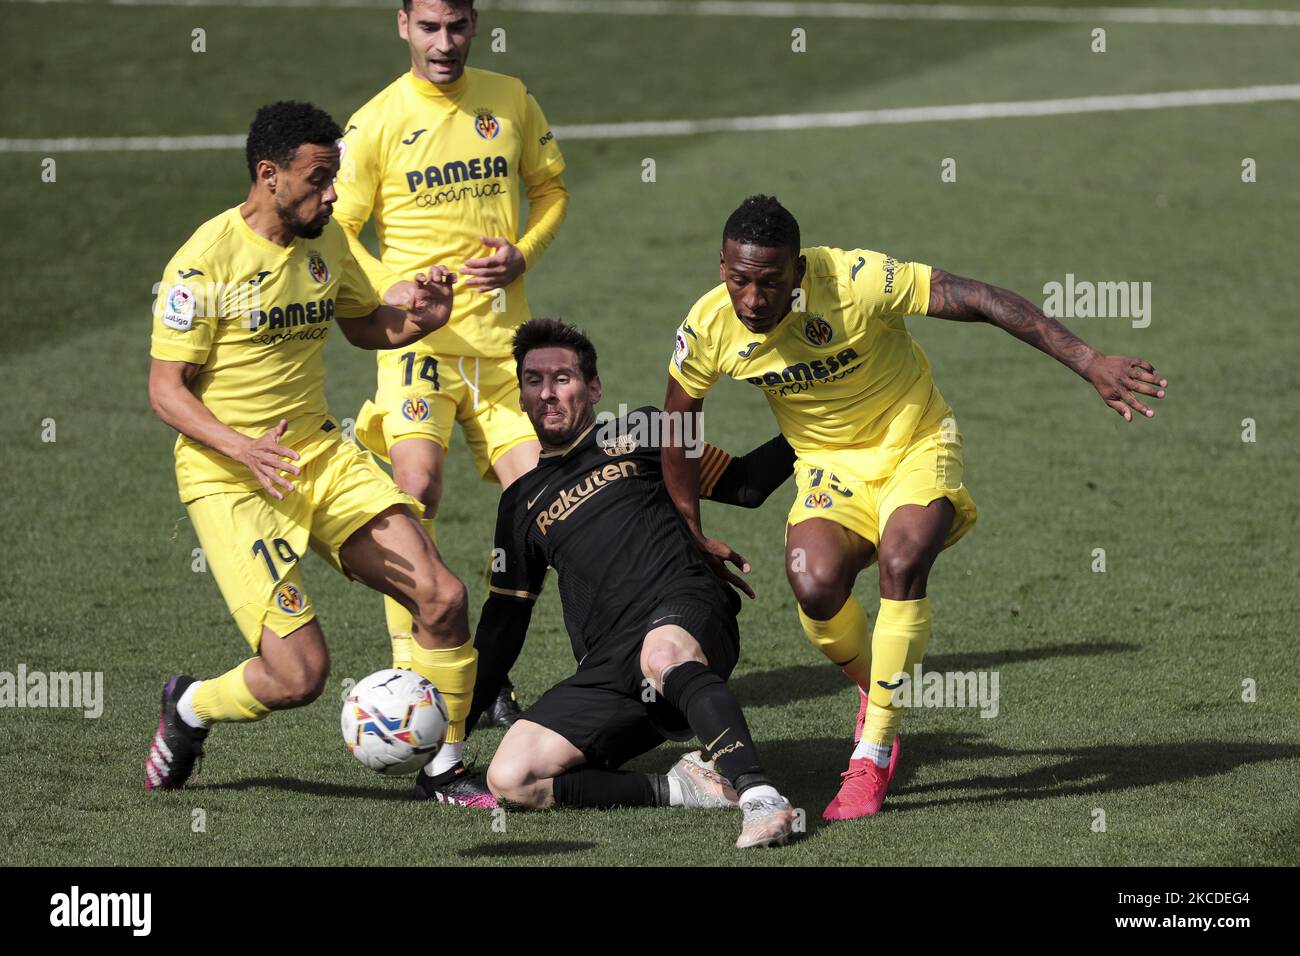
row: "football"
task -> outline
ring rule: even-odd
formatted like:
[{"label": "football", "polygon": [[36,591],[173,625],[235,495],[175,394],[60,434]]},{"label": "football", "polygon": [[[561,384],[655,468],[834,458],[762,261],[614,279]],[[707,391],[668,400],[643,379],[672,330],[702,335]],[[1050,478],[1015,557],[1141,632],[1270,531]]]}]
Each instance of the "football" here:
[{"label": "football", "polygon": [[444,700],[431,682],[410,670],[386,669],[371,674],[353,686],[344,701],[341,718],[342,735],[350,751],[368,768],[386,775],[414,774],[433,758],[444,742],[448,725],[448,714]]}]

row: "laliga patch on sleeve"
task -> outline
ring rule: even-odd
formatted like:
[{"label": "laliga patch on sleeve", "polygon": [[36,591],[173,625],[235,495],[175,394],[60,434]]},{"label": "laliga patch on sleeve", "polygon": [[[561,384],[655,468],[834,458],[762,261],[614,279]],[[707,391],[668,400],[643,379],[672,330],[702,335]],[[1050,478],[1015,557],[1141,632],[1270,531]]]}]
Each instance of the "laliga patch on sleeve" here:
[{"label": "laliga patch on sleeve", "polygon": [[194,292],[187,286],[183,284],[175,284],[167,292],[162,320],[164,325],[176,331],[187,332],[192,330],[196,304]]},{"label": "laliga patch on sleeve", "polygon": [[683,363],[690,353],[689,344],[686,336],[683,330],[679,328],[676,333],[675,339],[676,343],[673,358],[676,367],[680,370]]}]

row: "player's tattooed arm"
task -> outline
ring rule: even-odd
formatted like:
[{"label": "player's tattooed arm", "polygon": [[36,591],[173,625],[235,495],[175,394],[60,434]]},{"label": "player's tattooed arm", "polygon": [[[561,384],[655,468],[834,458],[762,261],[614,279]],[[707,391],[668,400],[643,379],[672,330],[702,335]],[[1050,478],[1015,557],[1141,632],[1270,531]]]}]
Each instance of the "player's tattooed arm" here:
[{"label": "player's tattooed arm", "polygon": [[960,276],[935,268],[931,275],[928,315],[958,321],[982,321],[999,327],[1057,360],[1093,385],[1107,405],[1127,420],[1131,420],[1133,410],[1150,418],[1155,412],[1142,402],[1138,394],[1163,399],[1168,381],[1157,374],[1150,362],[1135,357],[1103,354],[1089,346],[1062,324],[1016,293],[976,280]]},{"label": "player's tattooed arm", "polygon": [[752,570],[749,562],[723,541],[706,537],[703,533],[699,507],[700,489],[700,458],[686,456],[686,442],[684,436],[672,423],[684,421],[687,415],[699,416],[704,400],[690,395],[670,375],[664,409],[667,414],[665,418],[670,431],[661,449],[661,466],[667,491],[674,505],[683,519],[703,558],[715,574],[752,598],[756,596],[750,586],[727,566],[728,562],[746,573]]},{"label": "player's tattooed arm", "polygon": [[383,304],[367,315],[355,318],[340,318],[336,322],[350,342],[357,347],[371,350],[403,347],[442,327],[449,321],[454,304],[454,286],[458,275],[440,266],[434,266],[427,272],[416,276],[410,302],[405,311]]}]

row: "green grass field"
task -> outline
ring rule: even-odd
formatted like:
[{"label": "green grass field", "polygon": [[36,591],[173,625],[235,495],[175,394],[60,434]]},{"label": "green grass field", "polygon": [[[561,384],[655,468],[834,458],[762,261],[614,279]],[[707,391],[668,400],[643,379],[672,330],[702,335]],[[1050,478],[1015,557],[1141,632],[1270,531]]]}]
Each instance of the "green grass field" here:
[{"label": "green grass field", "polygon": [[[1082,381],[994,328],[911,319],[966,437],[966,481],[982,512],[977,530],[939,560],[929,586],[936,623],[927,669],[999,672],[1000,715],[983,720],[974,709],[917,709],[906,718],[904,759],[883,815],[829,826],[819,820],[846,760],[857,695],[803,638],[781,564],[790,483],[757,513],[709,507],[706,527],[752,559],[758,600],[745,608],[736,689],[775,779],[807,814],[809,833],[789,849],[737,857],[737,814],[670,811],[511,813],[500,833],[489,816],[408,801],[409,781],[379,779],[347,755],[337,725],[343,683],[387,665],[380,599],[311,559],[306,575],[334,654],[330,688],[313,706],[213,733],[199,785],[181,793],[147,795],[141,770],[163,680],[176,671],[215,676],[246,652],[210,576],[190,570],[195,538],[175,493],[169,429],[151,415],[146,396],[151,289],[167,259],[201,221],[242,199],[248,180],[238,151],[58,153],[56,183],[41,182],[41,153],[0,152],[0,196],[4,210],[0,371],[5,500],[0,510],[0,671],[103,671],[107,703],[99,720],[66,710],[0,709],[0,837],[8,864],[1030,864],[1295,864],[1300,857],[1300,678],[1295,491],[1300,455],[1296,248],[1300,235],[1300,123],[1295,102],[974,121],[617,140],[563,140],[573,204],[559,238],[528,281],[532,309],[584,325],[600,349],[606,408],[662,401],[674,326],[716,279],[717,238],[725,215],[750,191],[775,192],[800,219],[806,244],[872,247],[1003,285],[1041,303],[1044,283],[1077,278],[1152,283],[1152,323],[1076,318],[1070,325],[1098,349],[1148,357],[1172,383],[1155,419],[1125,424]],[[1090,53],[1089,24],[484,13],[472,64],[523,76],[556,126],[1240,87],[1296,82],[1300,27],[1107,24],[1108,52]],[[4,138],[240,133],[260,103],[307,97],[342,118],[405,67],[389,10],[12,4],[0,3]],[[459,435],[449,461],[438,539],[449,564],[470,584],[475,622],[495,511],[494,487],[478,481]],[[553,585],[542,598],[514,680],[527,702],[574,669]],[[766,403],[749,387],[725,383],[708,399],[707,438],[739,452],[774,433]],[[374,387],[374,361],[334,335],[328,348],[330,406],[351,416]],[[485,766],[502,732],[476,732],[468,756]],[[665,769],[682,749],[667,745],[633,766]],[[872,618],[878,597],[873,570],[857,586]],[[486,31],[506,27],[509,52],[492,54]],[[808,53],[789,51],[793,27],[808,29]],[[207,53],[189,52],[194,27],[207,30]],[[940,182],[942,159],[957,159],[957,182]],[[1242,183],[1244,157],[1258,161],[1258,182]],[[657,160],[657,182],[640,181],[643,158]],[[1094,548],[1106,550],[1106,572],[1092,571]],[[42,442],[43,420],[55,420],[57,441]]]}]

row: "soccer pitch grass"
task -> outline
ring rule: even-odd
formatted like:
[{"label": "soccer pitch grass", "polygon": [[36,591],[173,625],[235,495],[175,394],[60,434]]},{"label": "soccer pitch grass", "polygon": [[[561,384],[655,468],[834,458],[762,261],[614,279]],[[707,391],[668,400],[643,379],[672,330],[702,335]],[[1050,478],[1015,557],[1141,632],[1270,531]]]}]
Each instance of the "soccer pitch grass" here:
[{"label": "soccer pitch grass", "polygon": [[[250,726],[217,728],[197,787],[147,795],[142,769],[164,679],[176,671],[211,677],[238,662],[246,652],[209,574],[190,570],[195,538],[174,491],[170,431],[150,414],[146,394],[151,288],[168,258],[200,222],[242,199],[248,183],[238,151],[57,153],[57,182],[41,182],[43,153],[0,154],[4,233],[3,337],[2,671],[103,671],[106,702],[98,720],[70,710],[0,709],[0,837],[9,864],[1209,864],[1289,864],[1300,858],[1300,663],[1296,658],[1297,412],[1296,251],[1300,230],[1300,130],[1295,102],[787,132],[562,142],[573,199],[567,224],[528,282],[531,309],[585,326],[599,348],[606,409],[662,401],[674,328],[694,300],[714,283],[723,218],[748,192],[774,192],[800,219],[805,243],[874,248],[1003,285],[1041,303],[1043,284],[1066,279],[1151,282],[1152,323],[1143,329],[1122,318],[1065,320],[1099,350],[1147,357],[1172,382],[1154,420],[1126,424],[1065,369],[993,328],[910,319],[966,439],[966,479],[982,515],[974,532],[940,559],[929,583],[936,624],[926,669],[998,672],[1000,711],[916,708],[905,718],[903,760],[882,815],[828,826],[819,819],[846,763],[857,694],[802,636],[781,563],[789,482],[757,513],[706,505],[705,526],[751,559],[758,598],[741,613],[742,657],[733,681],[773,779],[807,815],[808,834],[784,851],[737,855],[738,813],[675,811],[509,813],[500,833],[489,815],[409,801],[410,781],[378,778],[347,755],[337,721],[344,684],[388,664],[380,599],[310,559],[305,576],[334,654],[328,691],[313,705]],[[1240,87],[1295,82],[1300,28],[1106,24],[1108,52],[1091,53],[1089,24],[540,15],[483,11],[471,64],[523,76],[556,126]],[[1,4],[6,137],[238,134],[259,104],[279,98],[309,98],[342,119],[404,68],[389,10]],[[437,539],[449,564],[469,584],[475,623],[495,513],[495,487],[479,482],[459,434],[449,460]],[[553,581],[541,600],[514,680],[526,703],[573,670]],[[775,432],[765,401],[747,386],[723,383],[706,403],[707,440],[743,452]],[[353,415],[374,386],[374,361],[335,334],[328,345],[329,401],[337,417]],[[484,766],[502,733],[475,732],[467,756]],[[683,748],[666,745],[632,766],[665,770]],[[856,588],[873,619],[878,598],[873,570]],[[488,32],[505,27],[509,51],[492,54]],[[808,30],[808,53],[789,51],[794,26]],[[194,27],[206,29],[207,53],[189,52]],[[1258,182],[1242,183],[1243,158],[1257,160]],[[957,182],[940,181],[943,159],[957,160]],[[641,181],[642,159],[656,159],[656,182]]]}]

